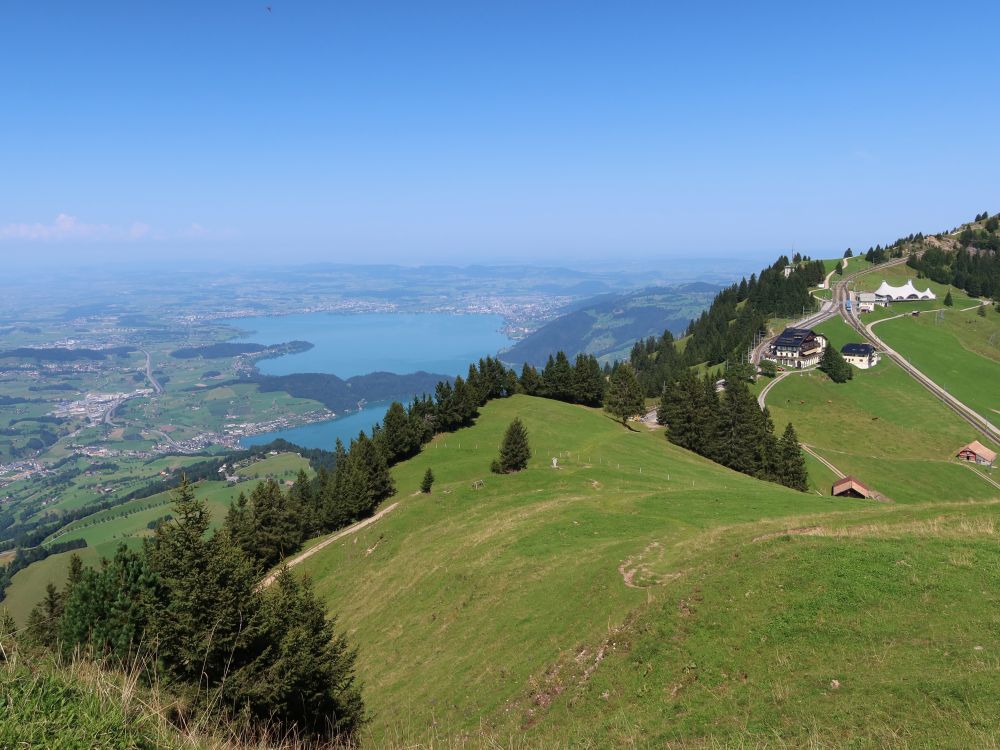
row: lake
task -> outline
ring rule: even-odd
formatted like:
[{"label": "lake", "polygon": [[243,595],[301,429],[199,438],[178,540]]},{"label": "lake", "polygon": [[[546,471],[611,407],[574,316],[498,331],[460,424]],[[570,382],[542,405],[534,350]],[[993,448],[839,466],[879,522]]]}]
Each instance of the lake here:
[{"label": "lake", "polygon": [[241,439],[240,443],[244,447],[269,443],[280,438],[305,448],[320,448],[326,450],[333,450],[337,438],[341,439],[346,446],[362,431],[369,432],[374,424],[381,421],[388,407],[388,403],[368,404],[361,411],[348,414],[333,420],[311,424],[276,432],[262,434]]},{"label": "lake", "polygon": [[331,373],[343,378],[380,371],[404,374],[421,370],[453,376],[466,373],[469,363],[487,355],[493,355],[512,343],[500,330],[504,319],[495,315],[461,315],[438,313],[416,314],[394,314],[390,313],[343,315],[319,313],[287,316],[240,318],[227,322],[252,334],[235,339],[270,345],[300,339],[314,344],[314,348],[306,352],[259,362],[259,369],[263,374],[276,375],[310,372]]},{"label": "lake", "polygon": [[[378,313],[352,315],[316,313],[308,314],[239,318],[227,322],[248,333],[232,340],[269,344],[300,340],[314,344],[314,348],[302,353],[261,361],[257,367],[263,375],[283,375],[308,372],[331,373],[343,378],[380,371],[403,374],[421,370],[446,375],[465,375],[469,364],[484,356],[492,355],[514,343],[499,331],[504,320],[498,315],[462,315],[442,313],[412,314]],[[387,404],[373,404],[360,411],[330,421],[252,437],[241,442],[245,445],[263,444],[280,437],[301,446],[331,449],[337,436],[346,442],[363,430],[368,431],[384,414]]]}]

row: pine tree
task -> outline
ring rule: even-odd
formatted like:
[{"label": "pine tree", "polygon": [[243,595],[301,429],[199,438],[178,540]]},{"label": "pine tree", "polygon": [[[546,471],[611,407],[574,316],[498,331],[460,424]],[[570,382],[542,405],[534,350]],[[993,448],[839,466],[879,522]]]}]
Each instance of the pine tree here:
[{"label": "pine tree", "polygon": [[236,547],[225,533],[206,539],[210,515],[204,501],[198,500],[185,477],[174,495],[173,513],[175,521],[158,527],[146,551],[150,570],[157,580],[156,600],[149,610],[156,641],[153,645],[167,674],[188,684],[213,688],[222,682],[223,676],[246,663],[252,656],[248,651],[257,631],[256,616],[259,606],[256,574],[250,560]]},{"label": "pine tree", "polygon": [[293,505],[273,479],[269,479],[256,486],[249,497],[250,521],[250,532],[242,539],[234,540],[246,555],[253,560],[258,570],[266,570],[299,547],[304,539],[301,518],[301,509]]},{"label": "pine tree", "polygon": [[290,505],[298,509],[301,515],[300,519],[304,539],[322,532],[322,509],[319,496],[314,490],[314,485],[304,470],[300,469],[288,493]]},{"label": "pine tree", "polygon": [[540,377],[536,369],[528,363],[524,363],[522,367],[522,372],[519,381],[520,390],[525,394],[533,396],[538,395],[541,389],[541,382]]},{"label": "pine tree", "polygon": [[434,435],[435,415],[433,402],[427,395],[422,398],[415,398],[408,410],[408,416],[411,434],[418,450],[420,446],[430,441]]},{"label": "pine tree", "polygon": [[737,471],[751,475],[758,475],[763,468],[759,448],[764,432],[762,428],[763,417],[756,401],[745,383],[740,380],[729,384],[719,404],[714,444],[709,451],[711,458],[724,465]]},{"label": "pine tree", "polygon": [[347,470],[347,453],[341,440],[337,437],[333,453],[333,469],[321,467],[313,481],[312,493],[317,511],[319,531],[324,532],[340,528],[350,521],[350,513],[344,494],[344,481]]},{"label": "pine tree", "polygon": [[356,650],[350,647],[345,637],[334,633],[335,621],[327,617],[325,605],[317,599],[308,582],[290,574],[286,567],[262,594],[253,647],[254,658],[231,674],[225,684],[225,693],[231,704],[248,709],[252,715],[310,735],[333,736],[346,741],[362,726],[366,719],[361,693],[355,679]]},{"label": "pine tree", "polygon": [[239,495],[230,506],[223,524],[223,527],[237,546],[244,550],[251,549],[253,545],[253,522],[252,513],[247,496],[241,491]]},{"label": "pine tree", "polygon": [[431,468],[427,468],[422,480],[420,489],[423,494],[430,494],[434,479],[434,475]]},{"label": "pine tree", "polygon": [[125,661],[145,645],[143,638],[148,636],[149,618],[154,601],[156,585],[144,555],[130,550],[123,544],[118,549],[113,560],[103,560],[101,568],[81,570],[76,583],[69,588],[65,598],[65,606],[60,625],[60,632],[65,653],[70,654],[77,646],[89,647],[98,655],[113,655]]},{"label": "pine tree", "polygon": [[948,307],[952,307],[954,304],[950,288],[943,301],[943,304]]},{"label": "pine tree", "polygon": [[12,654],[11,643],[14,635],[18,630],[17,625],[13,617],[5,607],[0,613],[0,659],[9,658]]},{"label": "pine tree", "polygon": [[778,471],[780,484],[805,492],[808,488],[808,476],[804,456],[800,446],[793,426],[789,421],[778,445],[778,454],[779,462]]},{"label": "pine tree", "polygon": [[59,640],[60,624],[64,603],[62,594],[53,583],[47,583],[44,597],[29,613],[26,631],[27,641],[49,648],[54,648]]},{"label": "pine tree", "polygon": [[392,465],[413,455],[419,450],[420,446],[412,432],[409,417],[401,403],[395,401],[389,406],[382,423],[382,428],[378,436],[378,444],[383,453],[388,464]]},{"label": "pine tree", "polygon": [[835,383],[843,383],[853,378],[853,368],[846,361],[839,351],[833,345],[828,343],[823,354],[819,365],[819,369],[827,374]]},{"label": "pine tree", "polygon": [[980,305],[977,310],[977,315],[980,317],[986,317],[986,305]]},{"label": "pine tree", "polygon": [[515,418],[507,428],[501,446],[499,458],[493,461],[490,469],[495,473],[511,473],[525,469],[531,455],[526,428],[520,418]]},{"label": "pine tree", "polygon": [[589,406],[596,407],[602,405],[605,389],[605,379],[599,363],[594,355],[581,354],[577,356],[573,371],[573,393],[575,402]]},{"label": "pine tree", "polygon": [[542,375],[542,395],[552,399],[573,402],[573,370],[564,351],[558,351],[554,359],[550,356]]},{"label": "pine tree", "polygon": [[612,372],[605,399],[605,410],[626,426],[628,419],[642,413],[645,408],[645,398],[631,364],[621,363]]}]

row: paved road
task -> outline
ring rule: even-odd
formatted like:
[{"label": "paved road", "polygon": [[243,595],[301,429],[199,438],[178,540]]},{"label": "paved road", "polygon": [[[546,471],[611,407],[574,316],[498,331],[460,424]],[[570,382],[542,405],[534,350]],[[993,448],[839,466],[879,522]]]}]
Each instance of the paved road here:
[{"label": "paved road", "polygon": [[142,351],[146,358],[145,370],[147,378],[157,394],[162,393],[163,389],[159,382],[153,377],[151,362],[151,356],[149,352],[143,349]]},{"label": "paved road", "polygon": [[764,386],[757,398],[759,406],[762,410],[764,410],[766,398],[769,392],[775,385],[786,377],[794,372],[802,372],[802,370],[788,370],[779,373]]},{"label": "paved road", "polygon": [[[832,286],[832,299],[822,301],[820,310],[794,322],[791,326],[801,328],[812,328],[827,320],[831,319],[844,310],[844,303],[848,298],[848,285],[857,278],[868,273],[882,270],[905,263],[908,258],[904,257],[890,260],[884,263],[866,268],[844,276]],[[757,364],[769,350],[770,346],[776,337],[765,338],[752,351],[752,361]]]},{"label": "paved road", "polygon": [[[352,534],[374,523],[395,509],[399,505],[398,501],[391,504],[370,517],[332,534],[325,539],[309,549],[292,558],[283,564],[289,568],[294,567],[339,539]],[[280,573],[280,569],[271,573],[264,578],[258,588],[264,588],[272,584]]]},{"label": "paved road", "polygon": [[963,403],[946,390],[938,385],[914,366],[904,357],[886,344],[873,330],[874,326],[883,321],[874,321],[866,325],[862,323],[854,308],[849,312],[841,306],[840,313],[846,322],[887,356],[895,362],[936,397],[944,403],[983,435],[1000,443],[1000,429],[987,419]]}]

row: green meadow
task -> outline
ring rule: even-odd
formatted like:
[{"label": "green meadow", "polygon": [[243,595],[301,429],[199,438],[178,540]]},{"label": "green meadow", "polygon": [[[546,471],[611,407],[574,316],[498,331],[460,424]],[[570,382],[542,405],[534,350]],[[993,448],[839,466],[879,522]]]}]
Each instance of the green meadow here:
[{"label": "green meadow", "polygon": [[[668,444],[662,430],[627,430],[596,410],[519,396],[487,405],[475,427],[437,437],[420,455],[394,469],[399,507],[374,524],[325,548],[295,568],[308,576],[360,650],[358,667],[374,717],[366,739],[374,747],[471,746],[593,747],[662,746],[684,734],[693,748],[710,736],[758,745],[779,736],[790,746],[849,738],[856,744],[887,727],[865,720],[866,710],[884,718],[906,705],[915,711],[929,700],[971,700],[969,719],[952,716],[940,724],[940,736],[978,738],[996,732],[996,722],[983,724],[999,692],[985,668],[954,697],[954,678],[944,679],[947,660],[926,643],[933,631],[948,645],[977,628],[997,628],[994,611],[964,596],[960,628],[942,617],[917,623],[912,639],[897,640],[923,612],[921,576],[948,552],[947,545],[904,555],[905,542],[841,541],[835,536],[894,523],[918,527],[928,519],[985,519],[985,496],[971,471],[969,488],[909,505],[844,500],[793,491],[739,475]],[[985,525],[954,551],[967,564],[936,575],[942,587],[957,581],[970,591],[996,583],[998,553]],[[527,471],[496,477],[487,470],[505,427],[515,415],[525,420],[534,454]],[[878,677],[878,660],[863,664],[871,653],[910,665],[893,677]],[[431,495],[416,492],[428,466],[438,477]],[[923,668],[929,684],[921,695],[905,687]],[[782,533],[811,525],[823,530],[823,539]],[[884,618],[857,617],[874,602],[888,607]],[[842,679],[847,689],[831,698],[830,680]],[[914,569],[884,569],[904,557]],[[829,481],[810,465],[817,489]],[[827,705],[844,706],[822,718]],[[959,666],[971,670],[972,653]]]},{"label": "green meadow", "polygon": [[[819,371],[793,374],[781,381],[769,394],[767,404],[777,426],[792,421],[801,441],[813,446],[819,453],[845,473],[854,475],[887,497],[900,502],[922,502],[939,499],[984,499],[996,495],[996,489],[951,459],[958,448],[978,436],[975,431],[891,361],[885,358],[871,370],[855,370],[853,380],[838,385]],[[838,318],[818,327],[837,346],[851,338],[852,330]]]},{"label": "green meadow", "polygon": [[1000,419],[1000,316],[990,307],[985,317],[980,317],[975,310],[963,310],[952,308],[938,313],[923,315],[917,318],[905,317],[884,321],[874,329],[878,336],[936,383],[950,392],[961,401],[995,423]]}]

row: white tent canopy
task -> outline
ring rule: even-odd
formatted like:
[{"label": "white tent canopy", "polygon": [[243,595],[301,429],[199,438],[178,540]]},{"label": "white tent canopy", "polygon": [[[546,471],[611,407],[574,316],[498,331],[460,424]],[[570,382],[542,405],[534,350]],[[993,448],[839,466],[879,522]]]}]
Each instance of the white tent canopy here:
[{"label": "white tent canopy", "polygon": [[897,287],[890,286],[884,279],[875,293],[876,296],[895,301],[910,300],[931,300],[936,299],[936,295],[928,288],[922,292],[917,290],[914,286],[912,280],[908,280],[903,286]]}]

